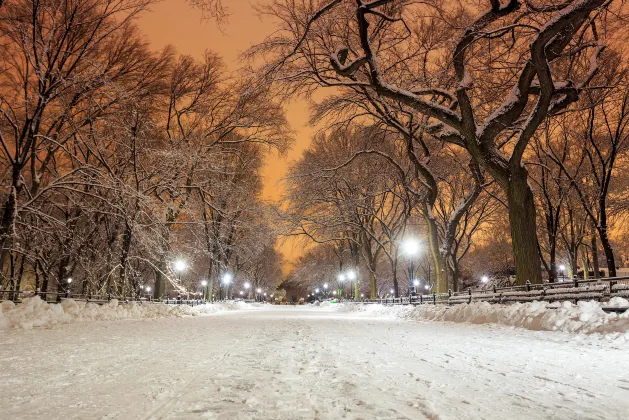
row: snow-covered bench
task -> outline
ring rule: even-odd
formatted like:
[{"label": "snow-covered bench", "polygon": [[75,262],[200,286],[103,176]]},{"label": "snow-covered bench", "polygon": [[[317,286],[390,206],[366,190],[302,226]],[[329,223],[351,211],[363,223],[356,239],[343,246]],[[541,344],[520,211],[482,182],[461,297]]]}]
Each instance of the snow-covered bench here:
[{"label": "snow-covered bench", "polygon": [[600,301],[605,296],[607,289],[607,285],[603,284],[594,284],[592,285],[588,285],[569,288],[555,288],[557,289],[550,288],[546,289],[544,295],[546,300],[551,301],[568,300],[572,301],[581,300],[596,300]]},{"label": "snow-covered bench", "polygon": [[460,294],[449,297],[448,302],[450,304],[457,304],[475,302],[483,302],[496,303],[500,302],[502,295],[499,293],[477,293],[473,294]]},{"label": "snow-covered bench", "polygon": [[520,291],[516,291],[506,292],[502,293],[502,297],[501,302],[507,303],[514,302],[531,302],[537,300],[544,300],[544,290],[535,290],[527,291],[524,290]]},{"label": "snow-covered bench", "polygon": [[611,292],[610,296],[612,297],[616,297],[629,298],[629,284],[616,284],[611,287]]}]

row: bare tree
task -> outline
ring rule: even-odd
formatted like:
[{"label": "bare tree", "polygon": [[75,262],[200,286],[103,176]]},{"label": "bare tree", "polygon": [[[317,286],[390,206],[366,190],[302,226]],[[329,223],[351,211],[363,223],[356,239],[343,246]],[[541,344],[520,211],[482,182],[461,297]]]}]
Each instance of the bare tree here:
[{"label": "bare tree", "polygon": [[[332,86],[336,88],[360,87],[372,91],[374,95],[399,102],[428,118],[426,129],[441,140],[463,148],[490,174],[504,191],[507,199],[518,282],[542,282],[537,246],[535,202],[528,181],[528,173],[522,162],[528,144],[542,122],[572,105],[598,72],[598,59],[604,49],[604,40],[599,29],[608,14],[602,12],[616,4],[606,0],[568,1],[559,4],[492,0],[480,7],[450,7],[443,1],[420,2],[397,0],[348,1],[334,0],[320,4],[306,1],[277,1],[263,10],[285,23],[280,31],[252,50],[251,54],[264,53],[269,59],[261,72],[291,87],[287,92],[310,92],[317,86]],[[417,35],[429,30],[437,33],[453,26],[461,28],[454,40],[432,54],[418,55],[413,46]],[[419,61],[430,61],[430,73],[414,72]],[[448,75],[454,77],[455,85],[450,88]]]}]

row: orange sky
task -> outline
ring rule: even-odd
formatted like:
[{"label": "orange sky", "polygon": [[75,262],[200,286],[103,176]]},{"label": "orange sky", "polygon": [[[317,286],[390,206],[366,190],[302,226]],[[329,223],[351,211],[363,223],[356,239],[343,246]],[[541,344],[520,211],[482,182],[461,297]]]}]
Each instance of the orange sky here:
[{"label": "orange sky", "polygon": [[[265,36],[273,31],[273,26],[270,22],[260,20],[251,6],[250,0],[229,0],[225,3],[229,9],[229,20],[219,28],[213,21],[202,21],[200,11],[194,9],[182,0],[164,0],[151,7],[151,11],[140,18],[138,23],[156,50],[168,45],[174,45],[180,53],[187,54],[198,57],[207,49],[220,53],[228,66],[232,69],[238,68],[238,55],[252,45],[262,40]],[[297,141],[287,157],[283,158],[273,155],[268,157],[263,173],[265,181],[263,195],[265,199],[276,200],[281,194],[281,188],[278,182],[285,174],[289,162],[299,157],[308,145],[313,129],[307,127],[308,111],[304,102],[295,102],[288,107],[287,116],[293,128],[297,133]],[[284,245],[281,250],[290,261],[300,253],[290,245]]]}]

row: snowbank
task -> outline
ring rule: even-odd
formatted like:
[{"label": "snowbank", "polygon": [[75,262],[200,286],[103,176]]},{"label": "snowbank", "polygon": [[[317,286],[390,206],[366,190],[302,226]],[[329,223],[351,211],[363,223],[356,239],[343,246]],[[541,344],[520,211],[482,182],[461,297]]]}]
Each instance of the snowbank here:
[{"label": "snowbank", "polygon": [[192,316],[214,313],[223,310],[242,309],[248,305],[243,302],[229,302],[196,306],[178,305],[167,305],[162,303],[146,302],[133,302],[121,304],[114,299],[107,303],[102,305],[69,299],[64,300],[59,304],[48,304],[36,296],[24,300],[21,304],[16,305],[10,301],[0,301],[0,330],[13,328],[22,329],[31,329],[35,327],[50,327],[57,324],[88,321],[105,320],[139,319],[152,318]]},{"label": "snowbank", "polygon": [[[409,319],[481,324],[491,323],[533,330],[558,331],[591,335],[599,334],[608,340],[620,343],[629,343],[629,310],[620,314],[603,312],[600,302],[592,301],[580,301],[576,306],[569,302],[563,302],[550,308],[548,302],[536,301],[527,303],[517,303],[510,305],[500,305],[484,302],[456,305],[451,307],[426,305],[417,307],[403,306],[359,305],[349,304],[339,306],[339,310],[344,311],[361,312],[375,315]],[[604,304],[607,307],[629,307],[629,301],[617,297]]]}]

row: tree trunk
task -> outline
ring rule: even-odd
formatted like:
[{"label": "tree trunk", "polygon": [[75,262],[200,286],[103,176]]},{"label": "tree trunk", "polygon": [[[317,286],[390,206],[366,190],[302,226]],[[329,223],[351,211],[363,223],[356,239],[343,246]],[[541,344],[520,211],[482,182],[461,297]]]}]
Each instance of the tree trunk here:
[{"label": "tree trunk", "polygon": [[119,279],[123,289],[124,290],[128,282],[128,258],[132,241],[132,229],[130,225],[126,222],[122,242],[120,260]]},{"label": "tree trunk", "polygon": [[[18,168],[14,167],[13,169],[12,184],[9,194],[5,203],[2,218],[0,222],[0,264],[4,264],[6,254],[8,250],[7,248],[10,238],[14,232],[14,228],[17,211],[17,198],[22,185],[20,179],[20,172]],[[4,268],[0,266],[0,270]]]},{"label": "tree trunk", "polygon": [[65,256],[60,262],[58,266],[57,287],[57,298],[56,296],[57,301],[60,301],[62,296],[66,291],[68,286],[67,280],[68,276],[68,272],[67,267],[69,263],[69,258]]},{"label": "tree trunk", "polygon": [[591,237],[592,258],[592,262],[594,274],[595,279],[599,278],[600,274],[600,270],[598,258],[598,247],[596,237],[596,232],[593,231]]},{"label": "tree trunk", "polygon": [[429,248],[435,269],[435,285],[434,290],[438,293],[447,293],[448,287],[447,277],[445,268],[446,266],[443,255],[441,251],[437,225],[433,217],[428,214],[425,218],[428,229],[428,238]]},{"label": "tree trunk", "polygon": [[397,275],[397,264],[395,264],[392,268],[393,283],[394,297],[398,297],[400,296],[399,291],[399,287]]},{"label": "tree trunk", "polygon": [[585,250],[585,246],[581,246],[580,249],[581,258],[582,262],[583,270],[583,279],[588,281],[589,277],[589,263]]},{"label": "tree trunk", "polygon": [[159,300],[163,298],[165,291],[165,284],[163,272],[165,271],[165,265],[164,258],[160,256],[160,261],[158,262],[158,266],[155,272],[155,281],[153,298]]},{"label": "tree trunk", "polygon": [[536,232],[536,211],[533,194],[528,184],[526,171],[522,168],[519,173],[513,173],[508,183],[507,196],[512,243],[516,274],[516,284],[522,285],[529,281],[533,284],[541,284],[542,280]]},{"label": "tree trunk", "polygon": [[23,276],[25,263],[25,259],[23,255],[20,258],[20,263],[15,283],[16,284],[15,289],[17,293],[15,297],[17,299],[19,299],[19,292],[21,289],[21,284]]},{"label": "tree trunk", "polygon": [[605,254],[606,262],[608,270],[609,277],[616,277],[615,257],[614,256],[613,249],[609,240],[606,227],[603,227],[599,232],[602,246]]}]

